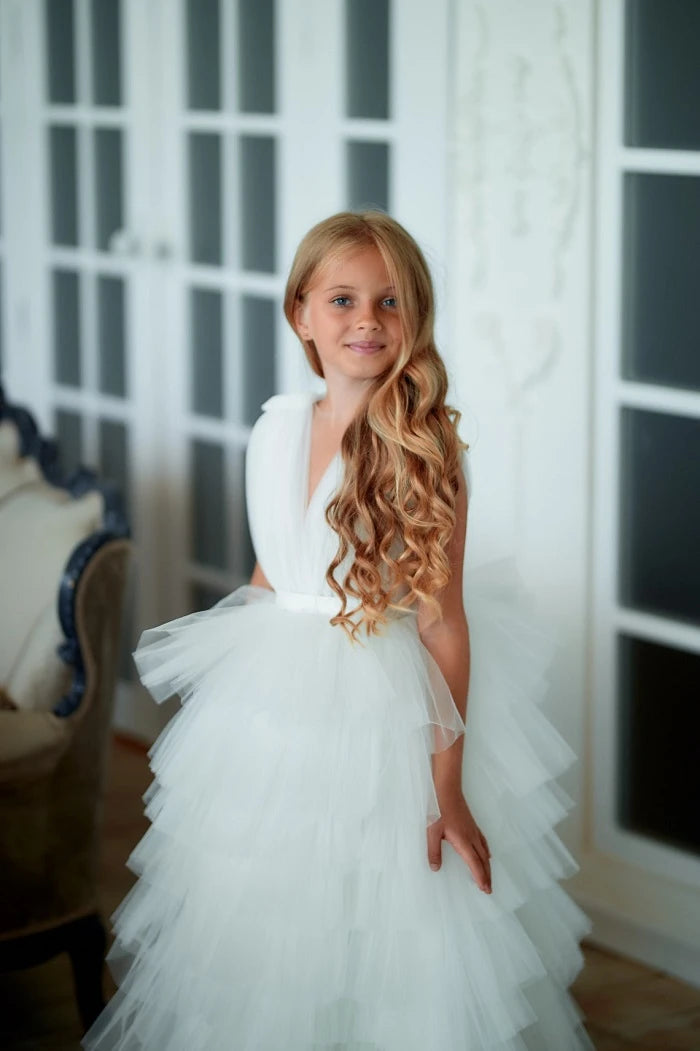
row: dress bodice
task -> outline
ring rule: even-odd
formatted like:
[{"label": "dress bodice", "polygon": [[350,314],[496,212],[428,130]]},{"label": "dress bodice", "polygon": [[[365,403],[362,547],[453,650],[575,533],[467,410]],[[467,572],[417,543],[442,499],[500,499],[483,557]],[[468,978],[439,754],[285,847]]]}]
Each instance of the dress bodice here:
[{"label": "dress bodice", "polygon": [[[246,495],[249,526],[258,562],[274,590],[329,596],[335,595],[325,578],[326,571],[337,550],[338,537],[325,520],[325,508],[342,481],[343,461],[339,452],[334,456],[317,485],[307,506],[312,410],[313,404],[323,395],[309,391],[272,396],[262,406],[262,413],[252,428],[246,458]],[[341,582],[353,560],[352,549],[334,575]],[[469,487],[468,465],[465,456],[464,467]],[[348,600],[348,611],[356,604]]]},{"label": "dress bodice", "polygon": [[258,561],[274,590],[329,595],[335,594],[325,580],[325,572],[337,549],[337,536],[325,522],[324,509],[332,493],[341,481],[342,459],[339,454],[331,461],[315,489],[309,505],[305,507],[308,482],[310,428],[313,402],[320,396],[311,391],[271,396],[262,406],[263,411],[253,427],[249,440],[246,458],[246,495],[249,526]]}]

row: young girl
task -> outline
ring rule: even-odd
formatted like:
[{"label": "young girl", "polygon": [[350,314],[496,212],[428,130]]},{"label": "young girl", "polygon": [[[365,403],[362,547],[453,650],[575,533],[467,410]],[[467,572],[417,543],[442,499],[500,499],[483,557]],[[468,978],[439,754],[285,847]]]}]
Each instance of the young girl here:
[{"label": "young girl", "polygon": [[149,752],[154,780],[144,798],[151,826],[127,862],[140,877],[112,917],[117,937],[107,959],[120,988],[83,1040],[83,1048],[161,1051],[470,1051],[489,1048],[563,1051],[592,1047],[568,987],[583,964],[579,944],[589,921],[558,884],[578,868],[553,829],[573,803],[554,781],[575,756],[538,709],[554,644],[532,624],[505,562],[463,571],[470,478],[456,410],[446,405],[447,375],[433,340],[433,291],[427,265],[416,243],[398,223],[380,212],[340,213],[316,225],[300,244],[288,281],[284,310],[326,392],[277,395],[267,400],[250,436],[246,465],[247,508],[257,561],[252,579],[212,608],[144,632],[134,656],[143,682],[158,703],[177,692],[183,704]]}]

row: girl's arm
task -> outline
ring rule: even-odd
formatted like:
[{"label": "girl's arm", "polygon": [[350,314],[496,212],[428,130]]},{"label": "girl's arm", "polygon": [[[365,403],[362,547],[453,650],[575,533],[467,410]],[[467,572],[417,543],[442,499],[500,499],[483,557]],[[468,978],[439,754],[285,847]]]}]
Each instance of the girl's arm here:
[{"label": "girl's arm", "polygon": [[270,590],[274,590],[270,584],[257,561],[256,562],[249,584],[252,585],[266,588]]},{"label": "girl's arm", "polygon": [[[419,605],[417,620],[418,630],[422,641],[437,663],[446,681],[462,719],[466,720],[467,699],[470,670],[470,645],[468,624],[463,604],[462,584],[467,522],[467,491],[463,473],[460,468],[455,505],[456,523],[447,551],[451,569],[451,579],[439,597],[443,615],[442,620],[429,623],[428,617],[432,615],[424,602]],[[453,792],[461,793],[461,776],[464,739],[462,734],[450,747],[433,755],[433,773],[438,797]]]},{"label": "girl's arm", "polygon": [[[420,638],[439,666],[462,718],[466,721],[466,715],[470,668],[469,628],[463,605],[463,568],[467,520],[467,493],[464,475],[460,469],[456,499],[456,523],[448,549],[452,577],[439,597],[443,616],[441,621],[430,622],[431,613],[424,603],[419,604],[417,622]],[[452,745],[432,755],[433,776],[441,817],[427,828],[427,847],[430,866],[437,871],[441,865],[441,842],[444,837],[467,863],[476,884],[487,893],[491,893],[490,851],[486,839],[476,823],[462,792],[462,765],[464,738],[461,734]]]}]

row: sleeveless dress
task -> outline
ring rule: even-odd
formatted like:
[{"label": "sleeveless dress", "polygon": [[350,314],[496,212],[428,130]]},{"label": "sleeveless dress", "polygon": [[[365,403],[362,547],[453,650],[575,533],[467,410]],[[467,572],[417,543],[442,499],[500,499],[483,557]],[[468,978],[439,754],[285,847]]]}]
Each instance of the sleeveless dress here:
[{"label": "sleeveless dress", "polygon": [[[325,506],[342,477],[342,457],[333,458],[306,508],[312,404],[318,396],[309,392],[271,397],[252,430],[246,458],[246,499],[255,554],[274,591],[245,584],[211,608],[144,631],[134,655],[140,677],[157,703],[179,693],[181,705],[148,752],[154,780],[143,797],[151,825],[126,862],[139,878],[111,917],[116,939],[106,958],[119,988],[82,1040],[82,1048],[159,1051],[547,1051],[592,1048],[580,1010],[566,990],[583,965],[579,941],[591,929],[588,918],[558,884],[579,868],[553,829],[574,803],[555,781],[576,757],[539,708],[556,642],[535,620],[510,559],[464,568],[464,600],[470,632],[471,666],[463,763],[463,793],[491,849],[492,895],[479,890],[463,858],[443,839],[441,870],[429,869],[425,828],[441,815],[432,780],[431,754],[449,746],[465,729],[442,673],[418,635],[415,612],[395,613],[381,634],[354,643],[328,621],[340,604],[324,578],[338,539],[324,519]],[[468,455],[463,460],[471,499]]]}]

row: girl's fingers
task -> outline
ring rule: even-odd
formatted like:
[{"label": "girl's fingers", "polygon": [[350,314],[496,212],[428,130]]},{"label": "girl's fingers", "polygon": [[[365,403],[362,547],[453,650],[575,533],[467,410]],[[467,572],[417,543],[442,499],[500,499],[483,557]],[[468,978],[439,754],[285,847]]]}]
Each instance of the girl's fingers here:
[{"label": "girl's fingers", "polygon": [[427,846],[428,860],[431,868],[436,870],[441,867],[441,843],[443,836],[442,824],[438,820],[428,827],[427,832]]},{"label": "girl's fingers", "polygon": [[475,848],[482,865],[485,882],[490,889],[491,883],[491,876],[490,863],[487,851],[480,842]]},{"label": "girl's fingers", "polygon": [[[490,850],[483,834],[474,822],[469,829],[457,834],[448,834],[446,838],[467,864],[478,887],[487,893],[491,893],[491,879]],[[437,861],[437,866],[430,867],[440,867],[441,841],[445,836],[445,830],[443,822],[439,821],[428,827],[428,855],[431,862]]]},{"label": "girl's fingers", "polygon": [[469,867],[476,883],[479,888],[490,893],[491,887],[490,866],[484,862],[472,843],[458,846],[458,851]]},{"label": "girl's fingers", "polygon": [[482,891],[490,893],[491,889],[491,879],[489,866],[477,855],[478,861],[477,872],[472,868],[477,884]]},{"label": "girl's fingers", "polygon": [[474,848],[481,862],[485,882],[490,890],[491,884],[491,872],[488,848],[483,836],[480,832],[474,844]]}]

